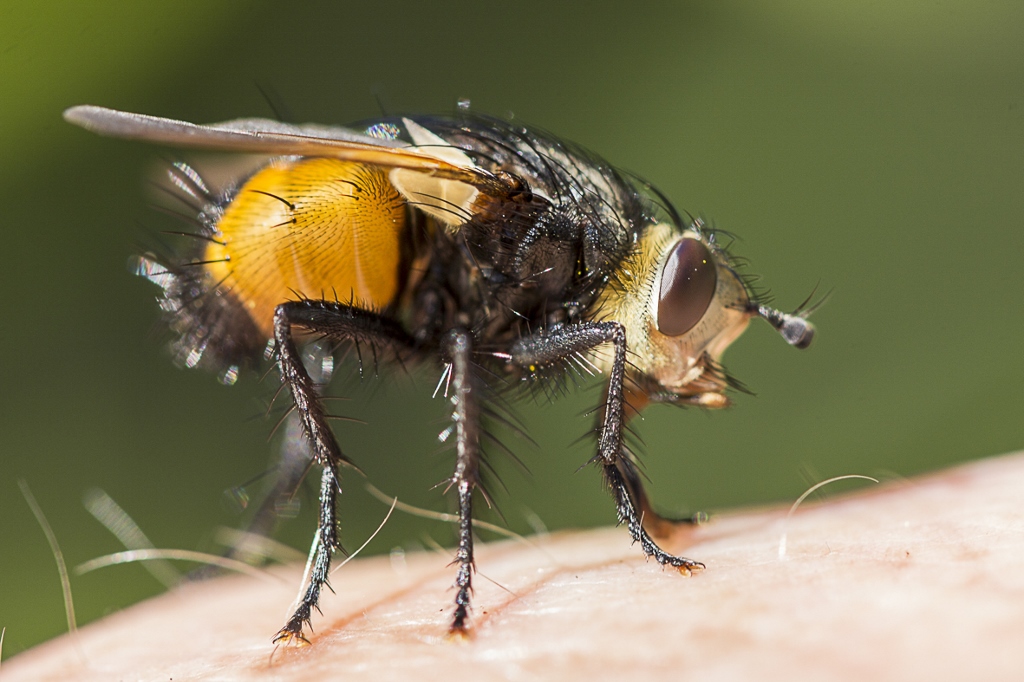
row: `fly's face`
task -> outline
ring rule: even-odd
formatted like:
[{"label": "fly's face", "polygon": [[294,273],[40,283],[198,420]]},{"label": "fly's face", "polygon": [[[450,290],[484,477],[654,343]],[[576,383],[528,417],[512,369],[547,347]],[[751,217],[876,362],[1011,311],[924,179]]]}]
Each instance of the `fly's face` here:
[{"label": "fly's face", "polygon": [[770,312],[786,319],[791,327],[802,326],[793,345],[807,346],[814,328],[798,314],[786,315],[753,303],[748,289],[729,261],[728,255],[702,230],[703,224],[697,219],[687,228],[661,223],[649,227],[633,252],[622,264],[601,302],[601,318],[618,322],[624,326],[632,355],[631,362],[647,391],[664,399],[675,397],[706,407],[725,407],[730,402],[723,392],[729,385],[729,379],[721,369],[720,360],[727,347],[743,333],[751,318]]},{"label": "fly's face", "polygon": [[750,318],[748,310],[749,296],[741,281],[722,255],[694,231],[685,231],[681,238],[669,243],[659,258],[652,287],[645,307],[649,358],[648,374],[661,386],[673,393],[714,392],[725,388],[720,376],[708,371],[716,366],[726,348],[744,331]]}]

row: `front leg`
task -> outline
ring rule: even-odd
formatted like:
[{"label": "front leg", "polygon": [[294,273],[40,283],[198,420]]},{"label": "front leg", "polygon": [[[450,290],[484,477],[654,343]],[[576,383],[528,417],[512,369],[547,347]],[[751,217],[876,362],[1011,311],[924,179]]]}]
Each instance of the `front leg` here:
[{"label": "front leg", "polygon": [[398,351],[411,347],[412,341],[395,322],[371,312],[333,302],[306,300],[280,304],[275,311],[274,326],[278,363],[283,382],[289,387],[302,427],[303,434],[309,444],[314,459],[322,468],[319,517],[308,586],[295,612],[274,638],[275,642],[307,642],[303,632],[305,626],[310,624],[312,610],[317,608],[322,588],[327,585],[333,551],[340,548],[336,510],[337,496],[340,492],[339,466],[349,461],[342,452],[330,428],[321,397],[303,364],[293,337],[293,327],[299,327],[332,340],[366,344]]},{"label": "front leg", "polygon": [[[632,462],[624,452],[623,429],[626,418],[624,391],[627,343],[624,326],[616,322],[586,322],[561,327],[522,338],[513,343],[508,361],[533,374],[565,364],[571,357],[587,353],[603,343],[612,343],[614,351],[598,436],[598,452],[594,460],[601,464],[607,482],[615,499],[618,521],[626,524],[635,542],[639,542],[646,555],[652,556],[662,565],[668,564],[685,573],[704,568],[702,563],[669,554],[660,548],[645,529],[631,485],[640,485]],[[636,497],[643,499],[641,490],[637,490]]]}]

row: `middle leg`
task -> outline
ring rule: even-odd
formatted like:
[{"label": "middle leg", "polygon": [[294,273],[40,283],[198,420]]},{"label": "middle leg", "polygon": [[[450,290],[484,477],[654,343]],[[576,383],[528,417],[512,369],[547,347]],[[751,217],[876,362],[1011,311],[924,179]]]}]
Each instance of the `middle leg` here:
[{"label": "middle leg", "polygon": [[454,487],[458,498],[459,531],[456,559],[458,570],[454,586],[456,590],[455,608],[449,632],[455,636],[465,636],[472,593],[472,577],[474,569],[472,526],[472,496],[479,479],[481,420],[480,390],[471,360],[472,338],[469,332],[459,329],[449,332],[443,343],[443,351],[449,364],[451,393],[448,397],[453,407],[452,419],[456,437],[456,466],[448,485]]}]

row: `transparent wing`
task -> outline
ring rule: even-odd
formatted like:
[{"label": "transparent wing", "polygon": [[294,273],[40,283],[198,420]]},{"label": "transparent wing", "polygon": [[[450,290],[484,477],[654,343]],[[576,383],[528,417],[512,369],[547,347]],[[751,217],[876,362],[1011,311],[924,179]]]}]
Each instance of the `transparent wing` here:
[{"label": "transparent wing", "polygon": [[469,163],[459,164],[439,157],[446,155],[440,150],[436,153],[412,148],[404,143],[373,138],[344,128],[312,125],[292,125],[265,119],[243,119],[222,123],[205,125],[81,104],[64,111],[64,120],[99,135],[162,144],[175,147],[260,154],[331,157],[349,161],[417,172],[435,178],[465,183],[486,193],[495,189],[495,179],[492,174]]}]

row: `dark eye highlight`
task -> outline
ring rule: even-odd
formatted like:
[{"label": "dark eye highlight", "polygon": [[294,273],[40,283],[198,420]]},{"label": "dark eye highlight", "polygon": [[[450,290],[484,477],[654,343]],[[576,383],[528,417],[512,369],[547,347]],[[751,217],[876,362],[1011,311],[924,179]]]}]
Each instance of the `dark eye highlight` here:
[{"label": "dark eye highlight", "polygon": [[670,336],[678,336],[687,332],[697,324],[706,312],[713,298],[717,283],[717,273],[714,258],[706,246],[698,240],[685,237],[672,249],[661,276],[657,325],[661,333]]}]

